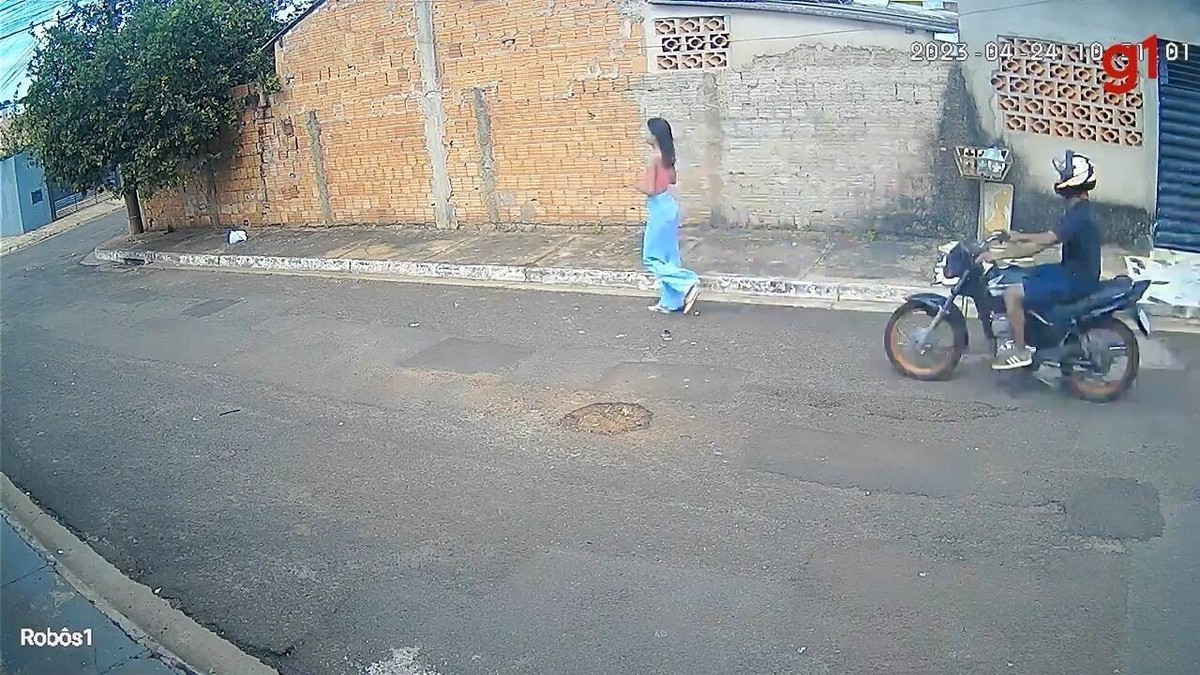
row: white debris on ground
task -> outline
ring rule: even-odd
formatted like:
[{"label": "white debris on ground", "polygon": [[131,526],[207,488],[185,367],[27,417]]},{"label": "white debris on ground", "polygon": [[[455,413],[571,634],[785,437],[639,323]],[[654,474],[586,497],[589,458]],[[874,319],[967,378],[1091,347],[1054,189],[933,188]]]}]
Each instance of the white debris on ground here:
[{"label": "white debris on ground", "polygon": [[1129,256],[1125,258],[1129,276],[1135,280],[1147,279],[1167,283],[1151,285],[1144,297],[1144,301],[1162,303],[1179,307],[1200,307],[1200,254],[1155,249],[1150,257],[1141,257]]},{"label": "white debris on ground", "polygon": [[230,245],[235,245],[239,243],[247,241],[247,231],[240,229],[233,229],[228,232],[227,237],[227,243]]},{"label": "white debris on ground", "polygon": [[389,658],[370,665],[362,675],[440,675],[436,671],[421,665],[416,661],[420,651],[416,648],[394,648]]}]

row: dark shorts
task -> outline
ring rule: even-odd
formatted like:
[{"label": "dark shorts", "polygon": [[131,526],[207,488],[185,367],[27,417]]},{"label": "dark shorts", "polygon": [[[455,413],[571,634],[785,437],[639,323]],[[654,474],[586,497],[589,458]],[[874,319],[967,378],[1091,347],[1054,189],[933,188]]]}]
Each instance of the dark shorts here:
[{"label": "dark shorts", "polygon": [[1032,267],[1023,281],[1023,287],[1026,306],[1045,306],[1072,301],[1085,295],[1091,290],[1090,285],[1079,283],[1074,276],[1059,264],[1046,264]]}]

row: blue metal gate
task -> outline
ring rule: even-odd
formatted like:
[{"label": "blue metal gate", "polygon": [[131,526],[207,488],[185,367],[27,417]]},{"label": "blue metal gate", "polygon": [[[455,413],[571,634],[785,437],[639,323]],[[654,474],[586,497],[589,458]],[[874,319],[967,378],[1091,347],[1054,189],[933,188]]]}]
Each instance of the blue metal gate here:
[{"label": "blue metal gate", "polygon": [[[49,195],[51,200],[52,219],[55,220],[113,197],[114,191],[108,187],[101,186],[78,191],[63,186],[53,181],[48,180]],[[119,175],[114,171],[110,171],[106,180],[108,184],[119,187],[120,183]]]},{"label": "blue metal gate", "polygon": [[1191,58],[1187,60],[1166,61],[1164,49],[1159,49],[1159,156],[1154,245],[1164,249],[1200,253],[1200,45],[1189,45]]}]

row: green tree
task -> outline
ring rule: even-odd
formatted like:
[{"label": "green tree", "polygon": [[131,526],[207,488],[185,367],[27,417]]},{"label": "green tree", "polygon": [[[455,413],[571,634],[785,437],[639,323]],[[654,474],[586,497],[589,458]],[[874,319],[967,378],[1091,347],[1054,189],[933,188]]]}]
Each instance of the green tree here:
[{"label": "green tree", "polygon": [[271,53],[262,47],[280,28],[281,4],[278,0],[75,0],[69,13],[46,33],[30,67],[31,84],[12,129],[13,137],[43,165],[49,177],[78,190],[103,185],[114,168],[120,173],[120,190],[125,199],[131,234],[143,231],[138,198],[176,185],[221,158],[220,132],[237,122],[238,106],[229,93],[235,85],[273,81]]}]

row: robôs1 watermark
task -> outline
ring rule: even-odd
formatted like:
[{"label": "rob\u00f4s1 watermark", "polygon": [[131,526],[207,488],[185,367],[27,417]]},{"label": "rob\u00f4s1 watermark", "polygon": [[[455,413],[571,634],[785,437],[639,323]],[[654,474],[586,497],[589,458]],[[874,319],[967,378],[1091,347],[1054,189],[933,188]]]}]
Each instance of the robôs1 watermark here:
[{"label": "rob\u00f4s1 watermark", "polygon": [[1167,62],[1186,61],[1190,58],[1190,44],[1162,40],[1156,35],[1152,35],[1138,43],[1115,43],[1104,50],[1102,63],[1106,76],[1103,86],[1105,92],[1113,94],[1125,94],[1136,88],[1140,77],[1139,64],[1144,60],[1147,64],[1146,78],[1156,80],[1159,76],[1160,44],[1162,57]]},{"label": "rob\u00f4s1 watermark", "polygon": [[30,628],[21,628],[19,637],[21,646],[48,647],[70,647],[93,646],[93,632],[90,628],[79,631],[71,631],[65,628],[56,631],[49,628],[38,630]]}]

